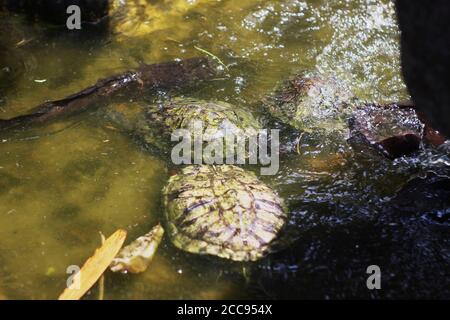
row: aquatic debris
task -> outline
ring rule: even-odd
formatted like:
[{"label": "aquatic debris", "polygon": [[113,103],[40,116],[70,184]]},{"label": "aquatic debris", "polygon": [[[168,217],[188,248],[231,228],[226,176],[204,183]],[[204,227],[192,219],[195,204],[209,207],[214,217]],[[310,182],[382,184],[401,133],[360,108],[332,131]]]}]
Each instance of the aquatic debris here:
[{"label": "aquatic debris", "polygon": [[88,259],[78,273],[74,276],[72,284],[64,290],[64,292],[59,296],[58,300],[79,300],[97,281],[108,267],[121,248],[126,238],[126,231],[120,229],[110,236],[100,248],[96,250],[93,256]]},{"label": "aquatic debris", "polygon": [[164,232],[163,228],[159,223],[148,233],[138,238],[130,244],[122,249],[110,265],[110,270],[114,272],[129,273],[140,273],[145,271],[152,260],[155,253],[162,239]]},{"label": "aquatic debris", "polygon": [[16,117],[9,119],[0,119],[0,130],[4,130],[16,127],[22,127],[38,123],[42,123],[62,116],[66,116],[97,106],[101,100],[111,97],[120,92],[130,90],[127,92],[140,92],[144,90],[165,90],[190,86],[211,78],[217,76],[219,71],[211,59],[200,57],[195,57],[188,59],[148,65],[144,64],[139,69],[99,80],[96,84],[79,92],[60,100],[46,102],[36,107],[33,113]]},{"label": "aquatic debris", "polygon": [[45,274],[47,276],[51,276],[56,272],[56,268],[52,266],[51,265],[48,269],[47,267],[47,270]]},{"label": "aquatic debris", "polygon": [[195,49],[201,52],[206,54],[214,59],[228,71],[229,71],[228,67],[226,66],[220,58],[208,51],[204,49],[197,46],[194,46]]},{"label": "aquatic debris", "polygon": [[26,45],[35,39],[24,39],[26,38],[23,39],[20,41],[16,43],[16,47],[18,48]]},{"label": "aquatic debris", "polygon": [[[103,273],[98,282],[99,293],[98,296],[98,300],[103,300],[104,298],[104,287],[105,277]],[[103,246],[106,240],[106,239],[102,232],[98,232],[100,233],[101,243]]]}]

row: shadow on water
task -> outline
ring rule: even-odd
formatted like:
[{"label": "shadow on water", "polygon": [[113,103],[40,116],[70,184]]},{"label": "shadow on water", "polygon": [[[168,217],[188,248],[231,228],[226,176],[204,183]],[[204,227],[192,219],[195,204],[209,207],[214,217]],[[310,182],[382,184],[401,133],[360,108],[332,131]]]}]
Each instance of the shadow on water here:
[{"label": "shadow on water", "polygon": [[[448,284],[445,279],[449,273],[449,231],[450,179],[431,175],[424,179],[417,178],[409,182],[404,189],[377,212],[360,212],[361,218],[345,224],[314,224],[299,236],[296,244],[283,252],[273,255],[267,262],[260,265],[253,280],[255,293],[270,297],[289,298],[293,296],[305,298],[413,298],[417,296],[446,299],[449,294]],[[381,268],[382,290],[367,290],[366,281],[369,275],[365,271],[369,265],[377,265]],[[371,219],[365,218],[368,214],[372,215]]]}]

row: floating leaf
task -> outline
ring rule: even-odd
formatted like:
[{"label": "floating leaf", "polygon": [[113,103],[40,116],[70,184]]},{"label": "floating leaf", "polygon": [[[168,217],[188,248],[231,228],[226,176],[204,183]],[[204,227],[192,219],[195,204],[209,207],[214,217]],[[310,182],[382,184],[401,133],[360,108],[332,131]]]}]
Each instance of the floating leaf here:
[{"label": "floating leaf", "polygon": [[109,237],[101,247],[95,251],[94,255],[87,260],[79,272],[74,277],[72,284],[60,295],[59,300],[79,300],[97,281],[108,267],[121,248],[126,238],[126,231],[122,230],[118,230],[113,235]]}]

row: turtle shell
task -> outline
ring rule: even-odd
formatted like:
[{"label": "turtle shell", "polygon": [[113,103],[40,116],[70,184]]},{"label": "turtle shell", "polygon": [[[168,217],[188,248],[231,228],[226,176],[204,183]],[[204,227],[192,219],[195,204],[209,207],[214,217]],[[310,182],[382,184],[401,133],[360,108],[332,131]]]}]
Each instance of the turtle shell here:
[{"label": "turtle shell", "polygon": [[164,202],[168,233],[174,245],[183,250],[193,253],[214,255],[237,261],[255,261],[269,253],[273,242],[278,236],[287,220],[287,214],[281,198],[270,188],[262,182],[252,173],[232,165],[211,166],[207,165],[187,166],[179,174],[172,176],[164,190]]},{"label": "turtle shell", "polygon": [[[222,143],[226,134],[232,134],[237,137],[256,137],[261,126],[259,122],[250,111],[245,108],[218,101],[211,102],[187,98],[176,98],[161,104],[142,105],[138,103],[116,104],[106,109],[106,117],[109,121],[130,132],[148,145],[155,146],[162,150],[170,150],[172,145],[171,134],[178,129],[185,129],[193,133],[199,131],[196,125],[201,124],[202,136],[204,144],[213,147],[215,143]],[[235,150],[224,147],[224,157],[234,154]]]},{"label": "turtle shell", "polygon": [[186,129],[192,132],[196,131],[196,122],[201,122],[204,141],[211,142],[223,138],[226,132],[238,135],[256,135],[260,125],[251,112],[239,106],[235,106],[225,102],[219,101],[207,101],[185,98],[176,98],[161,105],[157,108],[149,108],[147,112],[147,118],[149,123],[157,123],[161,125],[161,134],[170,133],[178,129]]}]

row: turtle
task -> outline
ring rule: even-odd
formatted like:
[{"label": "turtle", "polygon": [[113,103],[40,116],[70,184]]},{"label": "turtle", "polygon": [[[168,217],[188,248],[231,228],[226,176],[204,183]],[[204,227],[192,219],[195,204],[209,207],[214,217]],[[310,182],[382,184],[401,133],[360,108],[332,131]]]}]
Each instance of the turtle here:
[{"label": "turtle", "polygon": [[263,108],[273,117],[278,119],[296,129],[307,132],[320,130],[330,133],[341,129],[343,122],[338,121],[346,116],[347,109],[353,104],[355,99],[353,94],[349,87],[342,81],[334,77],[320,74],[312,74],[310,75],[301,73],[291,77],[290,79],[284,81],[273,90],[274,94],[270,96],[263,101]]},{"label": "turtle", "polygon": [[[195,164],[176,167],[176,174],[170,177],[162,192],[165,224],[168,235],[175,247],[191,253],[213,255],[235,261],[255,261],[269,254],[288,220],[288,213],[283,200],[275,191],[257,177],[253,172],[231,164],[212,165],[208,164]],[[255,135],[260,127],[260,122],[247,109],[219,101],[206,101],[189,98],[175,98],[165,102],[146,105],[136,103],[111,105],[106,112],[106,120],[125,129],[147,146],[165,149],[171,145],[170,132],[177,129],[192,129],[196,120],[203,120],[203,130],[209,143],[213,143],[223,138],[224,130],[228,130],[237,135]],[[227,145],[222,156],[226,157],[232,150]]]},{"label": "turtle", "polygon": [[210,165],[199,165],[184,167],[180,174],[172,176],[163,191],[164,197],[165,214],[168,232],[174,245],[183,250],[194,253],[202,253],[214,255],[236,261],[255,261],[263,257],[270,252],[272,243],[276,240],[287,220],[287,215],[282,200],[273,190],[259,180],[254,173],[233,165],[214,166]]},{"label": "turtle", "polygon": [[[192,132],[196,129],[196,123],[200,121],[204,143],[209,145],[220,142],[226,134],[250,138],[256,136],[261,128],[260,121],[254,117],[252,113],[245,109],[222,101],[206,101],[186,97],[188,98],[176,98],[160,103],[145,105],[137,102],[112,104],[106,111],[106,119],[114,124],[127,131],[151,149],[156,148],[164,153],[172,148],[171,134],[178,129],[185,129]],[[232,154],[235,150],[225,145],[224,158]]]},{"label": "turtle", "polygon": [[[446,137],[433,129],[424,115],[417,111],[413,103],[406,101],[397,103],[381,104],[361,102],[345,82],[334,77],[316,73],[309,74],[298,74],[285,81],[274,90],[274,94],[264,101],[263,107],[275,118],[295,129],[304,133],[317,135],[322,145],[323,140],[347,141],[348,145],[358,150],[369,147],[391,159],[411,154],[419,149],[423,141],[445,153],[446,147]],[[342,139],[334,139],[338,136]]]},{"label": "turtle", "polygon": [[[177,173],[171,177],[163,190],[163,200],[165,223],[169,236],[174,246],[187,252],[212,255],[236,261],[255,261],[282,247],[277,245],[289,218],[287,207],[281,197],[273,190],[259,179],[251,171],[232,165],[203,165],[188,165],[177,169]],[[302,123],[303,115],[301,110],[313,113],[319,104],[325,110],[332,105],[337,109],[350,99],[345,89],[340,90],[337,80],[319,77],[311,78],[298,75],[286,83],[277,91],[277,96],[264,106],[264,119],[256,118],[253,113],[241,106],[219,101],[207,101],[190,98],[175,98],[163,102],[146,105],[136,102],[118,103],[107,108],[106,119],[125,129],[150,149],[156,147],[159,151],[170,150],[173,144],[170,138],[170,133],[178,129],[193,129],[196,120],[200,120],[204,123],[203,130],[209,143],[223,139],[223,130],[227,129],[237,136],[253,137],[269,119],[277,119],[299,130],[304,129]],[[233,151],[227,145],[223,155],[224,159]],[[323,120],[329,119],[324,115]]]}]

